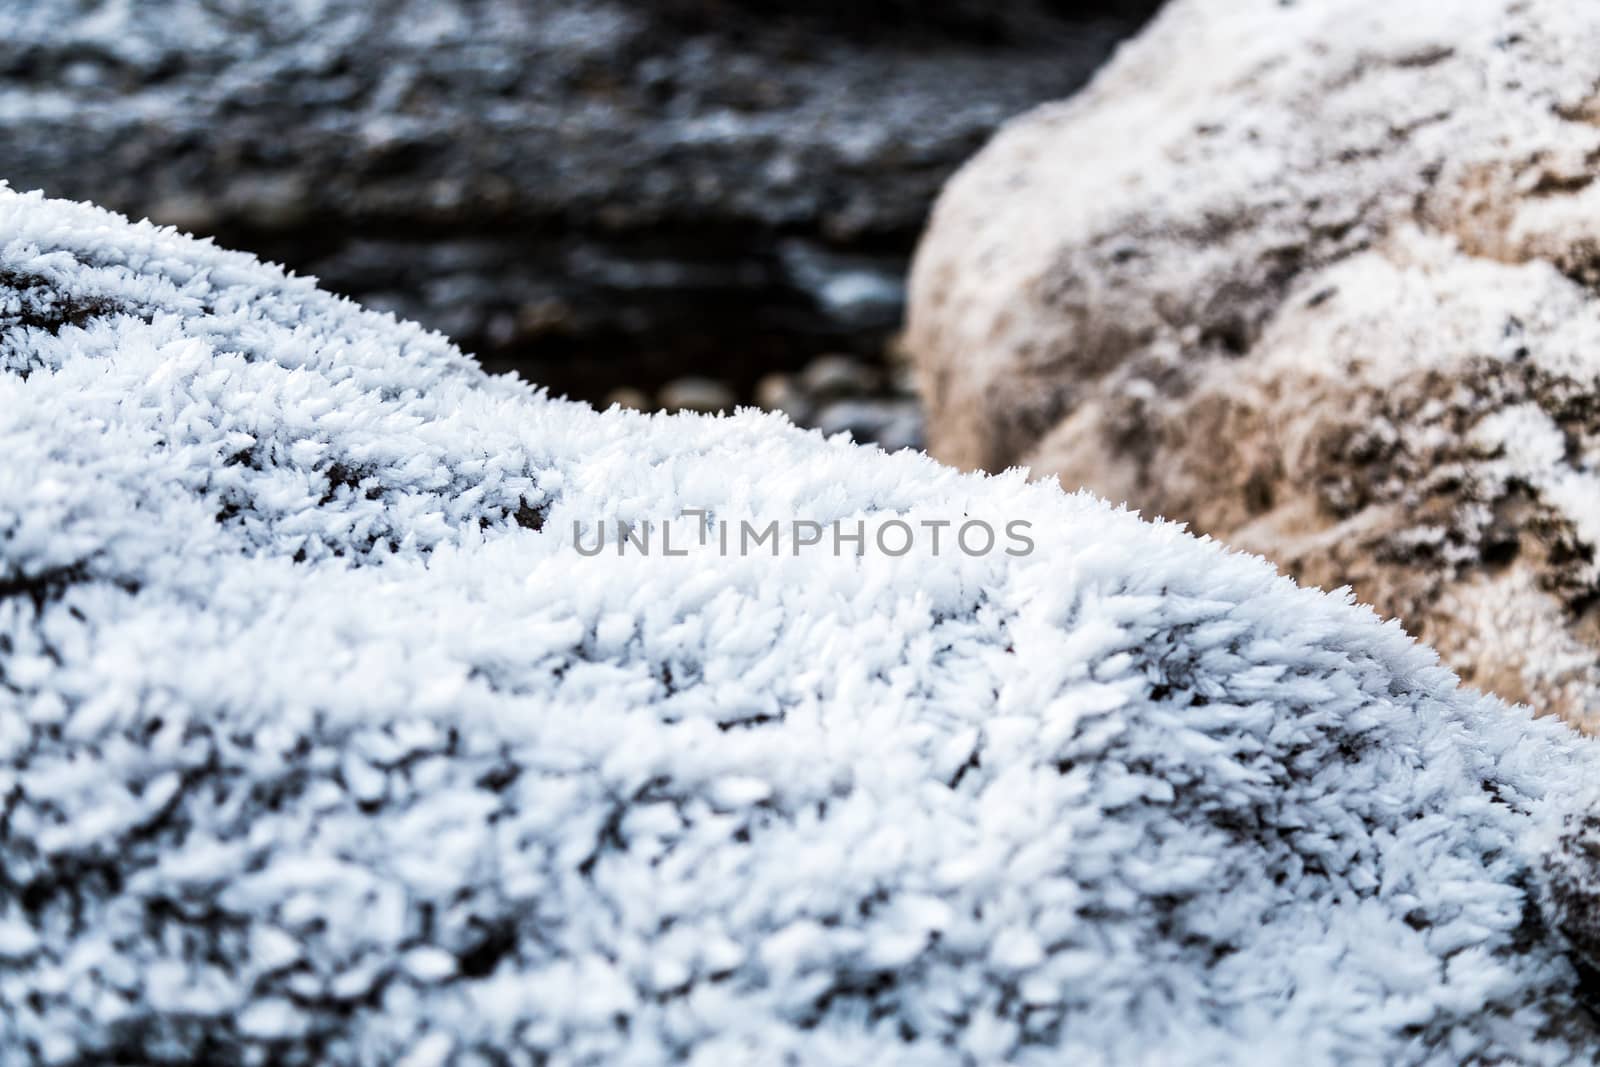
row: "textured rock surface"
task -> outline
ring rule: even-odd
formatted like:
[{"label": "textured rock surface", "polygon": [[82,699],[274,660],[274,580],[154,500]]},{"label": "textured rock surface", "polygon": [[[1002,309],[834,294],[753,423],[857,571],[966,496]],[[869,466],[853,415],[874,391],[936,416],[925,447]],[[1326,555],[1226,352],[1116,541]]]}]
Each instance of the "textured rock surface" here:
[{"label": "textured rock surface", "polygon": [[1430,641],[1471,682],[1595,728],[1600,725],[1600,636],[1592,612],[1600,596],[1600,303],[1596,302],[1600,152],[1600,14],[1586,6],[1503,0],[1408,6],[1358,0],[1298,5],[1183,1],[1168,11],[1081,96],[1014,122],[949,186],[915,266],[910,341],[922,375],[934,455],[970,467],[1023,463],[1266,555],[1305,581],[1356,592]]},{"label": "textured rock surface", "polygon": [[594,401],[619,383],[650,389],[687,372],[730,378],[746,395],[760,374],[841,346],[868,355],[899,321],[904,263],[938,186],[1004,117],[1075,88],[1155,1],[970,3],[548,0],[316,0],[279,4],[219,3],[212,0],[0,0],[0,178],[220,237],[320,277],[326,285],[442,329],[480,356]]},{"label": "textured rock surface", "polygon": [[[1583,854],[1540,849],[1600,769],[1592,742],[1457,686],[1427,650],[1340,598],[1294,587],[1263,563],[1052,487],[960,474],[913,453],[888,456],[789,428],[778,417],[602,414],[484,374],[439,337],[360,309],[248,259],[94,210],[0,191],[0,659],[0,1062],[924,1064],[1106,1062],[1574,1062],[1595,1048],[1576,973],[1536,901],[1582,942]],[[1033,553],[724,554],[686,538],[688,556],[580,556],[573,523],[669,518],[688,505],[729,521],[1032,522]]]}]

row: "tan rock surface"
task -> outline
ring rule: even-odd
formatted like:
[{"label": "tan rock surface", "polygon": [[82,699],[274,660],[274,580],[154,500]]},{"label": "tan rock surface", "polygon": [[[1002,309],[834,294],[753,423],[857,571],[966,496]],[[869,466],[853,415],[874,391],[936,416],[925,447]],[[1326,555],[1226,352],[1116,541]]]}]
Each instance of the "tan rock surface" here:
[{"label": "tan rock surface", "polygon": [[1016,120],[948,186],[913,269],[908,343],[919,365],[934,455],[967,468],[1025,465],[1264,554],[1309,584],[1345,585],[1431,643],[1472,683],[1600,728],[1600,568],[1600,302],[1600,185],[1600,8],[1505,0],[1403,5],[1354,0],[1308,5],[1179,0],[1082,95]]}]

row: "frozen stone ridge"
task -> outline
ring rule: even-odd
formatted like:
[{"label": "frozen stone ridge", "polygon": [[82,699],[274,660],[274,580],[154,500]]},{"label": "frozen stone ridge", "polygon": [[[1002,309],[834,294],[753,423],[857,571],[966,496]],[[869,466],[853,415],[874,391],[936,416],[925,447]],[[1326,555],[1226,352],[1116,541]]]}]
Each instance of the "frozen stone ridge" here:
[{"label": "frozen stone ridge", "polygon": [[[1581,936],[1585,860],[1566,855],[1548,879],[1544,845],[1600,771],[1590,741],[1459,687],[1431,652],[1342,598],[1296,587],[1262,562],[1053,486],[956,472],[916,453],[879,454],[748,411],[726,418],[598,412],[482,372],[442,338],[318,291],[310,280],[92,207],[0,192],[0,1063],[573,1064],[1407,1063],[1572,1062],[1595,1048],[1577,971],[1548,915]],[[724,521],[1031,523],[1032,553],[791,554],[581,555],[573,523],[664,518],[687,506]]]}]

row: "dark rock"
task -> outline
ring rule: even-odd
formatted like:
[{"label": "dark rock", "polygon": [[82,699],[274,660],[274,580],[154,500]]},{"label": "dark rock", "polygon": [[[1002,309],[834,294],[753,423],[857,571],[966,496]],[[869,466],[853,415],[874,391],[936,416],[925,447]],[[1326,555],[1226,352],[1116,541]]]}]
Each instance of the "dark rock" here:
[{"label": "dark rock", "polygon": [[825,406],[817,413],[813,425],[827,435],[847,431],[857,442],[875,442],[889,452],[904,448],[922,448],[924,441],[922,407],[913,399],[897,399],[856,399],[836,401]]},{"label": "dark rock", "polygon": [[330,0],[298,5],[233,5],[194,0],[151,0],[90,10],[73,0],[0,3],[0,178],[208,233],[319,276],[327,286],[446,330],[494,367],[515,366],[562,392],[597,399],[621,382],[649,389],[690,371],[729,380],[746,396],[762,373],[831,349],[874,355],[899,316],[901,273],[928,204],[944,179],[1006,115],[1073,90],[1156,3],[1126,3],[802,2],[683,0],[646,4],[584,0]]}]

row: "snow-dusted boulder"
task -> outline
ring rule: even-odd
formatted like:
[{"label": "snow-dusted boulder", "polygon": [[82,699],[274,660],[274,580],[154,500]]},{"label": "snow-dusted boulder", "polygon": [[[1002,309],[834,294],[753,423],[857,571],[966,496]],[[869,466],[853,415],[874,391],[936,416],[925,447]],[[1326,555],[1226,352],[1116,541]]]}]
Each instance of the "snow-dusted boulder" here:
[{"label": "snow-dusted boulder", "polygon": [[1468,681],[1596,729],[1600,724],[1600,637],[1592,608],[1600,597],[1600,477],[1600,268],[1600,8],[1548,0],[1461,0],[1430,5],[1361,0],[1290,4],[1268,0],[1178,0],[1079,97],[1015,121],[948,187],[920,251],[912,288],[911,336],[929,404],[930,451],[957,465],[998,469],[1016,462],[1266,555],[1306,582],[1355,591],[1435,646]]},{"label": "snow-dusted boulder", "polygon": [[[0,1063],[177,1062],[431,1064],[864,1064],[1572,1061],[1595,1047],[1575,968],[1546,913],[1583,932],[1582,850],[1546,882],[1543,845],[1600,770],[1590,741],[1458,687],[1429,651],[1342,598],[1296,587],[1262,562],[1051,486],[958,473],[916,453],[876,454],[749,411],[731,418],[600,413],[484,373],[441,338],[356,307],[245,257],[81,205],[0,192]],[[864,536],[864,554],[783,541],[781,554],[723,552],[716,538],[590,554],[600,520],[669,521],[686,507],[694,524],[814,522]],[[969,555],[950,536],[974,521],[1023,535]],[[890,555],[877,538],[898,521],[918,536],[913,551]]]}]

